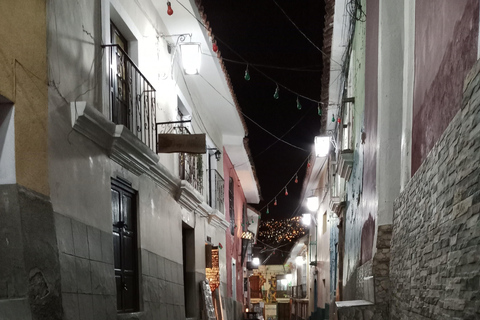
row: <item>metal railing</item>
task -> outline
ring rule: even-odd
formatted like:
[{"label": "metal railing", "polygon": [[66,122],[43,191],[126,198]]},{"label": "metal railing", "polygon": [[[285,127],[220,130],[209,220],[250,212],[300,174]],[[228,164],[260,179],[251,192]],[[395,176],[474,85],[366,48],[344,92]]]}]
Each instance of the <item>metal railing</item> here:
[{"label": "metal railing", "polygon": [[156,136],[155,132],[156,112],[156,91],[125,51],[119,45],[113,44],[109,44],[101,46],[110,50],[108,55],[110,70],[109,80],[110,92],[110,105],[111,119],[114,123],[124,125],[152,150],[156,152]]},{"label": "metal railing", "polygon": [[224,179],[217,170],[213,169],[208,170],[210,185],[209,204],[212,208],[217,210],[224,214]]},{"label": "metal railing", "polygon": [[301,285],[293,286],[291,288],[291,297],[294,298],[299,299],[303,299],[307,297],[307,290],[306,284],[299,284]]},{"label": "metal railing", "polygon": [[[203,194],[203,159],[202,154],[179,153],[179,175],[180,179],[185,180],[191,184],[196,190]],[[157,134],[191,134],[190,130],[183,125],[192,121],[188,120],[181,120],[170,122],[156,123],[156,128]]]},{"label": "metal railing", "polygon": [[203,194],[203,161],[202,154],[197,154],[181,153],[179,154],[180,160],[180,170],[179,168],[180,175],[180,179],[185,180],[191,184],[196,190]]}]

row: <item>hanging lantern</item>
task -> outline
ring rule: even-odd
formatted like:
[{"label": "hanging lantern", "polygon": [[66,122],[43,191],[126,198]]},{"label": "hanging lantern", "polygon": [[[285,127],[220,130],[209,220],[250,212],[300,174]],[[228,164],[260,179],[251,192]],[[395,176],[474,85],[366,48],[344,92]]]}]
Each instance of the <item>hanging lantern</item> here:
[{"label": "hanging lantern", "polygon": [[244,79],[247,81],[251,80],[250,79],[250,77],[248,67],[248,63],[245,71]]},{"label": "hanging lantern", "polygon": [[279,88],[277,83],[276,89],[274,95],[273,94],[274,99],[279,99]]},{"label": "hanging lantern", "polygon": [[173,11],[171,7],[171,2],[169,1],[167,1],[167,13],[170,17],[173,13]]}]

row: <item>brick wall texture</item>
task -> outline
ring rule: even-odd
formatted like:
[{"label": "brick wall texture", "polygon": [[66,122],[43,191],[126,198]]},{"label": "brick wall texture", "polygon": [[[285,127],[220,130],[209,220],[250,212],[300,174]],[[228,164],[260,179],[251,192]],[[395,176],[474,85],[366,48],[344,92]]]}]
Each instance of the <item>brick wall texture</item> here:
[{"label": "brick wall texture", "polygon": [[395,203],[390,267],[391,295],[390,311],[391,319],[480,319],[480,187],[480,65],[478,61],[465,80],[464,95],[461,108]]}]

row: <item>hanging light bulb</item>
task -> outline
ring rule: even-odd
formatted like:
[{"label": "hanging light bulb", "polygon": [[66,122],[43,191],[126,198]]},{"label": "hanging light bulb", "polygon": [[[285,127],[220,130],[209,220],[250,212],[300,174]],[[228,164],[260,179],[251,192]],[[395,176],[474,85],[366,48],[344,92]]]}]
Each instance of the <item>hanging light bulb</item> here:
[{"label": "hanging light bulb", "polygon": [[275,92],[273,96],[276,100],[277,99],[279,98],[279,88],[278,84],[277,84]]},{"label": "hanging light bulb", "polygon": [[277,199],[275,197],[274,206],[278,205],[277,204]]},{"label": "hanging light bulb", "polygon": [[297,95],[296,106],[297,104],[297,109],[300,110],[301,110],[302,107],[299,100],[298,96]]},{"label": "hanging light bulb", "polygon": [[332,116],[332,122],[335,122],[335,117],[333,113]]},{"label": "hanging light bulb", "polygon": [[320,102],[318,105],[318,115],[321,116],[322,115],[322,111],[320,106]]},{"label": "hanging light bulb", "polygon": [[298,183],[298,175],[296,175],[295,182],[296,183]]},{"label": "hanging light bulb", "polygon": [[269,214],[269,208],[267,204],[267,207],[266,214]]},{"label": "hanging light bulb", "polygon": [[286,186],[285,189],[285,196],[288,196],[288,191]]},{"label": "hanging light bulb", "polygon": [[213,43],[212,46],[213,51],[216,53],[218,51],[218,47],[216,43]]},{"label": "hanging light bulb", "polygon": [[247,81],[251,80],[250,79],[250,77],[248,67],[248,63],[245,71],[244,79]]},{"label": "hanging light bulb", "polygon": [[167,14],[171,16],[173,13],[173,11],[171,7],[171,2],[169,1],[167,1]]},{"label": "hanging light bulb", "polygon": [[341,118],[339,116],[337,119],[338,124],[339,123],[341,123]]}]

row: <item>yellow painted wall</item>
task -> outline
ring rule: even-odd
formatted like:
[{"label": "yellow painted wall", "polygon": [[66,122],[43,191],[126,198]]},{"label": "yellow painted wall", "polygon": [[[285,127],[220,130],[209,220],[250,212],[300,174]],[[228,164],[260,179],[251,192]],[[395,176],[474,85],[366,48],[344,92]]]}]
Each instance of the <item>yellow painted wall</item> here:
[{"label": "yellow painted wall", "polygon": [[47,86],[47,59],[46,0],[7,0],[0,2],[0,94],[14,103],[15,111],[15,148],[16,176],[18,184],[45,195],[49,195],[47,156],[47,140],[48,132],[47,115],[48,111]]}]

